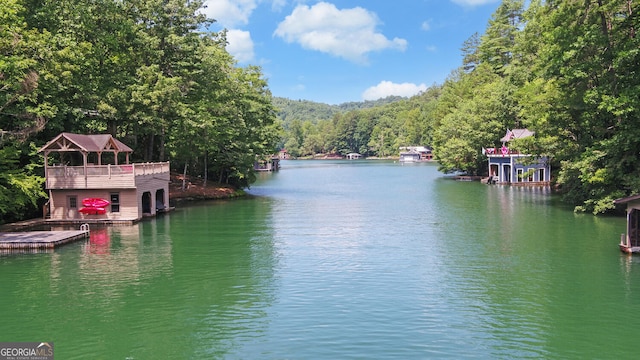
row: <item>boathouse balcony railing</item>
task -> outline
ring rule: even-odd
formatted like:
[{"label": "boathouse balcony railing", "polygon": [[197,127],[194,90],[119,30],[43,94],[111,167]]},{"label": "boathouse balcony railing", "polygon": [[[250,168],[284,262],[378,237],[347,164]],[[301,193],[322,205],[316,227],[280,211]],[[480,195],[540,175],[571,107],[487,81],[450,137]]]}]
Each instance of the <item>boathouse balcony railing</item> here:
[{"label": "boathouse balcony railing", "polygon": [[518,150],[513,150],[506,147],[501,147],[503,148],[485,148],[484,151],[485,155],[489,157],[504,157],[514,155],[524,155],[517,151]]},{"label": "boathouse balcony railing", "polygon": [[136,181],[143,177],[165,176],[169,179],[169,162],[160,162],[158,163],[140,163],[121,165],[97,165],[77,166],[55,165],[46,167],[46,185],[47,189],[95,189],[118,188],[136,188]]}]

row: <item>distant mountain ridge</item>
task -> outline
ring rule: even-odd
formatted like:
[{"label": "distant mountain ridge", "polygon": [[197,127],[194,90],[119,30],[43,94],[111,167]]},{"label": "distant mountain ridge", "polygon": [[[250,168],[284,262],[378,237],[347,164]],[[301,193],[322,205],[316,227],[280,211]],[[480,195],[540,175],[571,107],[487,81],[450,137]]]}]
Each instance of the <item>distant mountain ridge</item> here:
[{"label": "distant mountain ridge", "polygon": [[352,102],[347,102],[337,105],[333,105],[305,100],[295,100],[279,97],[272,97],[272,103],[276,109],[278,118],[287,123],[294,120],[317,122],[323,120],[330,120],[337,114],[352,111],[376,107],[403,100],[407,100],[407,98],[398,96],[390,96],[388,97],[372,101]]}]

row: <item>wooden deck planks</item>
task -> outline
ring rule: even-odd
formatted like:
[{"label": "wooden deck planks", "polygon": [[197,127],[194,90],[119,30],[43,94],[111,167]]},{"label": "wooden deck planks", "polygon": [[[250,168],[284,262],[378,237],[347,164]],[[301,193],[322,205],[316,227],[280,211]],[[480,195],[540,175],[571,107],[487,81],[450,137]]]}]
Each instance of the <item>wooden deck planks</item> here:
[{"label": "wooden deck planks", "polygon": [[81,230],[72,230],[70,231],[38,231],[16,232],[10,232],[0,233],[0,250],[15,250],[42,249],[52,249],[57,246],[71,242],[80,239],[89,237],[89,231]]}]

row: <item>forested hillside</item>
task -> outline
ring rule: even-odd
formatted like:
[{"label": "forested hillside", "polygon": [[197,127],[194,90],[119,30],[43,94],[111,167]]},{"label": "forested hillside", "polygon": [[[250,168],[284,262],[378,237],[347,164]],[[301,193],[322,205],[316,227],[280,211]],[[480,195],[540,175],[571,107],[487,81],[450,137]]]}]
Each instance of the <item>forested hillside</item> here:
[{"label": "forested hillside", "polygon": [[200,14],[201,1],[103,0],[85,2],[65,1],[0,0],[0,223],[29,216],[44,201],[42,159],[36,150],[60,132],[109,133],[133,148],[133,161],[171,161],[172,167],[206,178],[242,187],[252,182],[254,176],[252,168],[256,155],[273,153],[280,134],[267,85],[260,68],[252,66],[241,68],[227,52],[225,33],[204,32],[210,21]]},{"label": "forested hillside", "polygon": [[398,96],[390,96],[385,98],[379,99],[374,101],[348,102],[337,105],[332,105],[305,100],[295,100],[279,97],[273,97],[273,104],[277,112],[277,117],[284,122],[285,126],[293,120],[309,121],[316,123],[321,120],[326,120],[331,119],[334,115],[348,111],[371,108],[403,100],[405,98]]},{"label": "forested hillside", "polygon": [[355,151],[370,156],[396,155],[400,146],[415,145],[431,145],[443,172],[459,171],[481,175],[487,174],[487,162],[481,151],[483,147],[497,146],[506,129],[526,127],[535,132],[537,136],[510,145],[524,152],[552,157],[553,181],[567,202],[576,205],[577,211],[605,212],[614,208],[613,199],[640,192],[640,49],[637,33],[640,23],[640,2],[634,0],[586,1],[559,0],[555,1],[532,0],[526,9],[522,0],[504,0],[492,16],[484,33],[471,36],[461,47],[464,60],[443,84],[433,86],[419,96],[383,106],[334,114],[330,120],[316,122],[308,119],[295,119],[288,124],[283,144],[291,154],[301,156],[323,153],[346,153]]},{"label": "forested hillside", "polygon": [[358,152],[367,156],[387,157],[397,155],[400,146],[431,143],[433,120],[428,117],[428,109],[441,91],[437,86],[411,99],[396,97],[389,97],[376,102],[348,103],[331,107],[334,113],[331,117],[315,118],[311,116],[305,117],[303,111],[297,116],[286,117],[284,123],[285,135],[281,144],[291,156],[301,157],[319,154],[339,154],[344,155],[351,152]]}]

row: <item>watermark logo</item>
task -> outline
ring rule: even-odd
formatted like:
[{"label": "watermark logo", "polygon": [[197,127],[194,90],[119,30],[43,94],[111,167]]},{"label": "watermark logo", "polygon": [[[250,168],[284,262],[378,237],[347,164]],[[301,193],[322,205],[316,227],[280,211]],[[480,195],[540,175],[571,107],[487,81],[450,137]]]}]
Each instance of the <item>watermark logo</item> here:
[{"label": "watermark logo", "polygon": [[0,342],[0,360],[54,360],[54,353],[53,342],[12,342],[4,343]]}]

